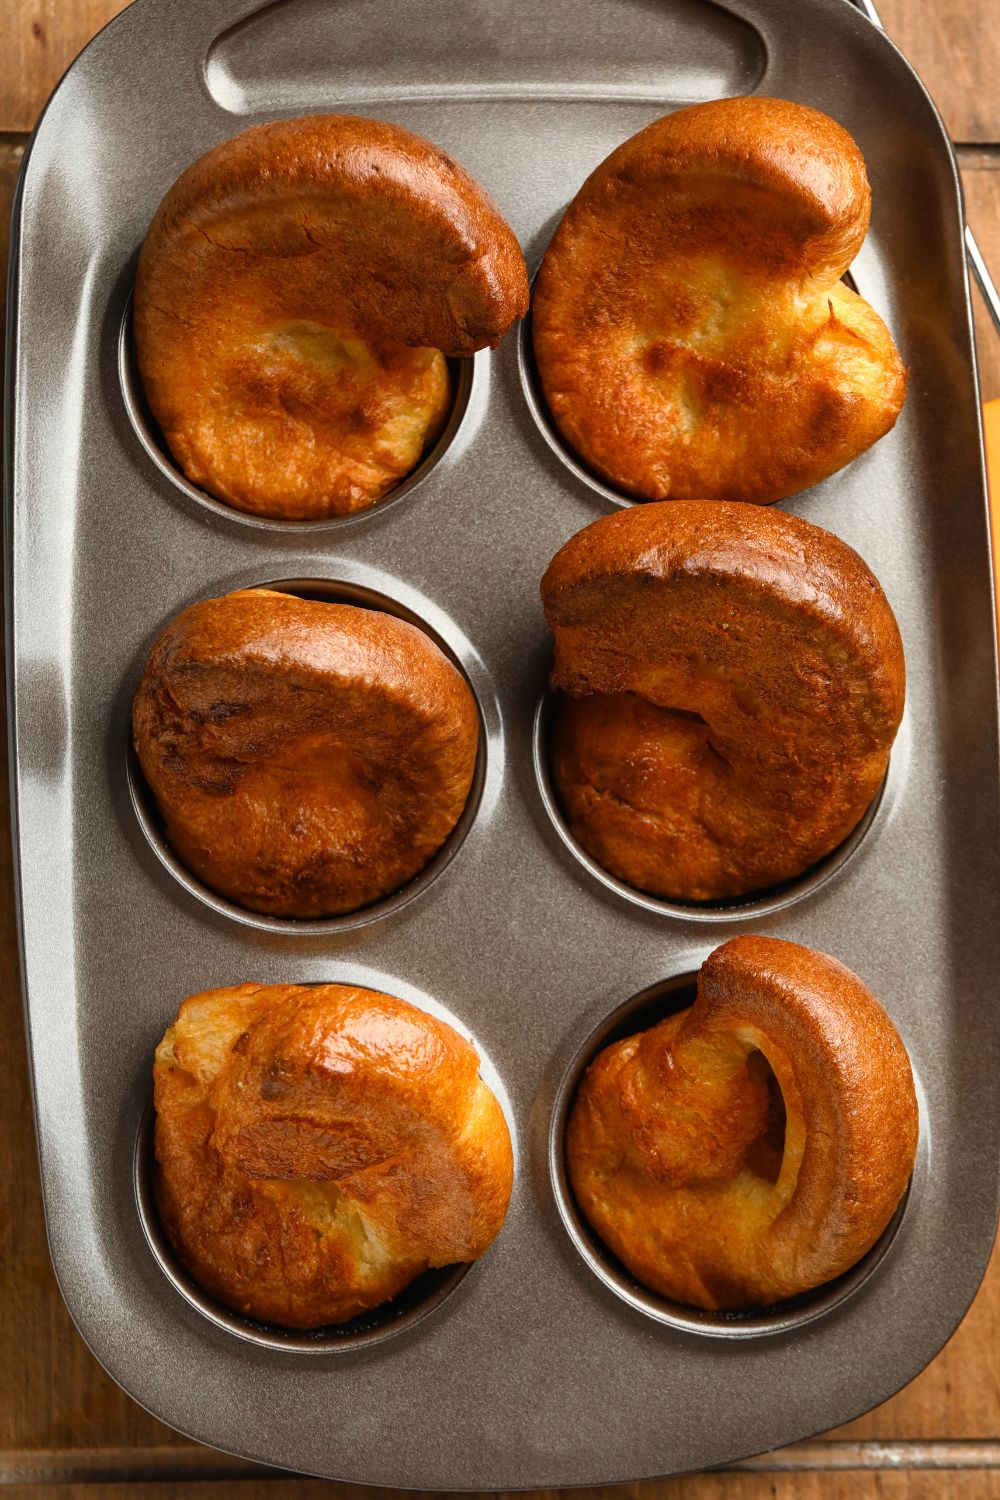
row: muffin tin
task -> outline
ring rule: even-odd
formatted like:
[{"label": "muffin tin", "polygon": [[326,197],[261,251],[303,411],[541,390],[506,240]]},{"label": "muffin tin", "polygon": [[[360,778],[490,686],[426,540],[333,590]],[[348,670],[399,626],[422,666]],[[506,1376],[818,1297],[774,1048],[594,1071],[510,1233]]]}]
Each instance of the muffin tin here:
[{"label": "muffin tin", "polygon": [[[957,174],[944,130],[918,81],[892,45],[844,0],[739,0],[728,10],[694,0],[515,0],[501,11],[485,0],[359,0],[348,9],[314,0],[251,7],[246,0],[139,0],[92,43],[58,88],[28,151],[14,218],[8,372],[7,573],[13,793],[26,1002],[49,1242],[63,1294],[91,1349],[134,1398],[181,1431],[237,1454],[331,1477],[411,1488],[506,1488],[601,1484],[717,1464],[840,1424],[897,1390],[937,1352],[961,1319],[985,1267],[997,1219],[999,1146],[994,975],[1000,970],[997,685],[984,481]],[[612,147],[663,111],[690,100],[753,91],[803,100],[836,116],[859,140],[874,184],[874,224],[852,278],[888,321],[911,370],[910,397],[895,431],[847,469],[787,505],[854,545],[880,578],[900,622],[909,668],[908,709],[881,801],[846,853],[793,887],[735,907],[672,907],[619,892],[574,851],[549,793],[536,723],[551,651],[537,592],[547,561],[571,533],[622,502],[567,455],[533,389],[529,343],[516,333],[464,369],[452,427],[419,476],[388,502],[346,521],[294,526],[245,518],[193,491],[161,451],[131,370],[128,309],[138,244],[166,186],[201,151],[260,120],[323,109],[375,115],[408,125],[450,150],[494,195],[535,267],[565,202]],[[244,980],[357,982],[439,1010],[475,1038],[516,1137],[517,1177],[507,1225],[489,1255],[463,1274],[447,1273],[368,1324],[295,1339],[226,1315],[184,1280],[156,1226],[147,1185],[152,1050],[185,994]],[[561,1168],[561,1122],[584,1056],[627,1005],[665,1004],[725,936],[753,929],[830,951],[859,973],[886,1005],[909,1047],[921,1094],[921,1147],[908,1199],[878,1247],[842,1282],[783,1308],[729,1321],[650,1304],[575,1223]],[[442,867],[357,918],[298,924],[239,915],[177,874],[126,752],[129,700],[161,624],[194,599],[278,580],[394,609],[425,624],[468,675],[485,729],[478,799]]]}]

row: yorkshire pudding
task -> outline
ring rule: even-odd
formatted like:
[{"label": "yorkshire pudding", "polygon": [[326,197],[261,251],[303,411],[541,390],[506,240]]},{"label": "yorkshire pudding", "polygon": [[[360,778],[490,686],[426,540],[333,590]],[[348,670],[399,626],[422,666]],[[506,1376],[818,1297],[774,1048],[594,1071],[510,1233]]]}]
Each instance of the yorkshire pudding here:
[{"label": "yorkshire pudding", "polygon": [[154,644],[132,706],[136,754],[165,823],[166,838],[184,864],[212,889],[259,913],[302,918],[344,914],[377,900],[418,874],[445,841],[464,808],[475,768],[479,713],[463,675],[420,629],[384,612],[253,589],[199,602],[169,622]]},{"label": "yorkshire pudding", "polygon": [[555,642],[551,766],[556,790],[575,839],[607,870],[630,885],[662,897],[704,901],[739,896],[796,877],[838,845],[859,822],[881,784],[904,705],[904,659],[896,621],[877,580],[859,556],[837,537],[795,516],[741,504],[681,501],[633,507],[596,521],[571,538],[551,561],[540,590]]},{"label": "yorkshire pudding", "polygon": [[724,499],[771,503],[814,484],[849,462],[891,428],[905,398],[905,372],[889,332],[872,307],[839,280],[862,246],[870,217],[870,192],[862,156],[848,132],[814,109],[779,99],[740,97],[684,108],[647,126],[597,167],[569,206],[544,256],[532,300],[533,341],[538,370],[550,412],[566,441],[596,473],[634,497]]},{"label": "yorkshire pudding", "polygon": [[251,129],[209,151],[185,171],[166,194],[151,224],[139,258],[134,301],[134,333],[143,388],[172,455],[192,482],[241,510],[271,517],[315,520],[352,513],[382,498],[416,463],[444,426],[451,400],[445,356],[466,356],[497,341],[528,306],[527,272],[514,235],[483,188],[440,148],[397,125],[349,116],[328,115],[281,121]]},{"label": "yorkshire pudding", "polygon": [[162,1223],[182,1262],[205,1290],[240,1313],[301,1330],[345,1321],[392,1298],[426,1269],[477,1259],[486,1251],[502,1226],[512,1186],[512,1149],[504,1116],[492,1092],[478,1077],[478,1053],[453,1028],[395,997],[354,987],[245,984],[189,997],[157,1049],[154,1069],[156,1193]]},{"label": "yorkshire pudding", "polygon": [[568,1166],[577,1204],[598,1235],[641,1283],[668,1298],[707,1310],[769,1306],[823,1284],[854,1266],[884,1231],[906,1188],[915,1158],[918,1116],[909,1058],[892,1021],[861,981],[838,961],[791,942],[741,935],[717,948],[701,967],[695,1005],[601,1051],[587,1072],[576,1096],[567,1132]]}]

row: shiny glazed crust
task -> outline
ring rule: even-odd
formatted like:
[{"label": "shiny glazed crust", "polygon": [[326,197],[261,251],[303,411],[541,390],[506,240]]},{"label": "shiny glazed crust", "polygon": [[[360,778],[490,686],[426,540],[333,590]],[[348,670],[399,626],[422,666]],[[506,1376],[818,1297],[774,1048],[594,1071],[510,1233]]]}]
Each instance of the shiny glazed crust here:
[{"label": "shiny glazed crust", "polygon": [[192,482],[240,509],[277,518],[316,520],[350,513],[377,501],[407,473],[441,432],[451,403],[445,355],[463,356],[496,342],[528,306],[527,274],[517,241],[484,189],[443,151],[418,135],[384,122],[330,114],[255,127],[209,151],[182,174],[160,204],[141,251],[135,288],[134,327],[140,372],[150,406],[175,459]]},{"label": "shiny glazed crust", "polygon": [[476,1259],[485,1252],[503,1224],[512,1184],[512,1150],[506,1122],[493,1094],[479,1078],[477,1051],[451,1027],[397,998],[351,986],[242,985],[189,997],[157,1049],[155,1067],[157,1202],[164,1227],[183,1264],[207,1292],[243,1314],[302,1330],[345,1321],[391,1298],[426,1269]]},{"label": "shiny glazed crust", "polygon": [[678,501],[630,508],[591,524],[568,541],[549,565],[540,591],[556,645],[550,686],[572,699],[556,698],[551,743],[553,778],[573,835],[602,866],[627,883],[662,897],[707,901],[738,896],[797,876],[839,844],[860,820],[880,786],[903,709],[905,674],[899,628],[878,582],[859,556],[835,536],[795,516],[741,504]]},{"label": "shiny glazed crust", "polygon": [[538,273],[532,304],[533,348],[549,409],[567,442],[599,476],[636,497],[725,499],[770,503],[808,487],[845,465],[890,429],[904,401],[906,374],[889,332],[872,308],[839,280],[857,254],[869,225],[870,193],[863,159],[851,136],[828,116],[784,100],[751,97],[721,100],[680,110],[651,124],[616,150],[585,182],[556,230]]},{"label": "shiny glazed crust", "polygon": [[176,617],[157,637],[133,703],[133,731],[136,753],[165,823],[166,837],[184,864],[212,889],[255,911],[286,917],[319,917],[349,912],[387,895],[419,872],[447,839],[464,808],[475,769],[479,713],[463,676],[421,630],[386,613],[254,589],[200,602]]},{"label": "shiny glazed crust", "polygon": [[[885,1011],[858,978],[836,960],[799,945],[769,938],[742,935],[718,947],[702,967],[694,1006],[601,1052],[584,1077],[568,1126],[567,1149],[572,1186],[581,1210],[605,1243],[644,1285],[674,1300],[708,1310],[767,1306],[819,1286],[851,1268],[880,1237],[905,1191],[915,1159],[918,1119],[910,1063],[903,1043]],[[784,1143],[775,1127],[774,1109],[758,1050],[769,1063],[785,1104]]]}]

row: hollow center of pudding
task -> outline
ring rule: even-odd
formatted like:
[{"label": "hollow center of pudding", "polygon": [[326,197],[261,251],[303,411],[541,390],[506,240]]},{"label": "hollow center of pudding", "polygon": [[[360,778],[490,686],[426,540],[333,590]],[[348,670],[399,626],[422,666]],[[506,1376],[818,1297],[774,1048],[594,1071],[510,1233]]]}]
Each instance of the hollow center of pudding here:
[{"label": "hollow center of pudding", "polygon": [[776,1183],[780,1174],[785,1144],[786,1114],[783,1095],[773,1070],[762,1052],[755,1050],[747,1057],[747,1071],[752,1080],[766,1089],[768,1101],[767,1123],[763,1132],[749,1145],[744,1163],[747,1169],[768,1183]]},{"label": "hollow center of pudding", "polygon": [[362,339],[310,321],[298,320],[279,325],[269,330],[260,341],[262,350],[306,360],[333,375],[350,372],[374,374],[375,366],[370,350]]},{"label": "hollow center of pudding", "polygon": [[323,322],[309,316],[280,316],[280,309],[247,307],[228,321],[161,424],[168,446],[190,480],[222,499],[247,511],[289,519],[315,520],[350,514],[379,500],[413,469],[444,429],[452,403],[451,380],[445,355],[433,348],[414,348],[375,338],[353,324],[349,311]]}]

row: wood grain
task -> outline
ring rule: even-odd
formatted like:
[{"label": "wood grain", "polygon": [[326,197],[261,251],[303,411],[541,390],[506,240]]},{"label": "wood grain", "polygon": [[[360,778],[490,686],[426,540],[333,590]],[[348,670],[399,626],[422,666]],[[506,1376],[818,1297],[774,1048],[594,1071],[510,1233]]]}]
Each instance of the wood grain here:
[{"label": "wood grain", "polygon": [[25,132],[31,130],[45,102],[69,64],[100,29],[126,6],[120,0],[6,0],[3,33],[4,58],[0,68],[0,132]]},{"label": "wood grain", "polygon": [[954,141],[980,144],[996,142],[1000,131],[1000,71],[997,67],[997,12],[994,0],[905,0],[876,0],[885,28],[923,80],[937,106]]},{"label": "wood grain", "polygon": [[[1000,1473],[978,1471],[925,1473],[909,1471],[869,1473],[820,1473],[790,1476],[730,1473],[706,1474],[611,1488],[532,1492],[532,1500],[563,1500],[568,1493],[576,1500],[773,1500],[773,1496],[786,1500],[1000,1500]],[[114,1483],[14,1486],[4,1491],[5,1500],[231,1500],[235,1493],[233,1481],[190,1483],[183,1481],[155,1483]],[[300,1479],[241,1481],[237,1500],[352,1500],[430,1500],[418,1492],[393,1492]],[[519,1500],[512,1492],[498,1492],[475,1500]]]},{"label": "wood grain", "polygon": [[[93,1360],[76,1332],[58,1294],[47,1253],[36,1162],[9,877],[0,874],[0,1176],[0,1483],[11,1500],[113,1500],[129,1497],[212,1500],[238,1492],[241,1500],[313,1500],[317,1495],[361,1500],[385,1493],[301,1480],[249,1477],[251,1470],[173,1434],[129,1400]],[[809,1444],[758,1463],[809,1465],[803,1471],[729,1473],[577,1493],[585,1500],[760,1500],[777,1494],[792,1500],[871,1500],[878,1495],[890,1500],[1000,1500],[1000,1471],[995,1467],[1000,1399],[1000,1257],[995,1255],[988,1277],[962,1327],[938,1359],[899,1396],[831,1436],[836,1445]],[[885,21],[920,69],[956,137],[983,146],[1000,140],[1000,73],[995,63],[1000,17],[991,0],[884,0]],[[0,132],[27,131],[67,62],[122,5],[104,0],[6,0],[17,22],[6,27],[7,52],[0,65]],[[962,153],[968,212],[989,261],[1000,271],[1000,149]],[[1000,339],[977,306],[983,397],[1000,396]],[[23,142],[9,139],[0,142],[0,250],[5,261],[9,206]],[[6,766],[0,779],[0,872],[10,871]],[[969,1466],[941,1470],[834,1467],[839,1464],[959,1463]],[[91,1483],[54,1484],[56,1473],[91,1475]],[[912,1439],[913,1449],[881,1446]]]},{"label": "wood grain", "polygon": [[[965,165],[962,175],[967,218],[975,233],[981,249],[995,280],[1000,284],[1000,151],[988,158],[990,165]],[[990,320],[978,290],[974,290],[973,301],[982,399],[986,401],[1000,397],[1000,336]],[[1000,135],[1000,108],[997,109],[996,131]],[[1000,34],[1000,5],[995,30]]]},{"label": "wood grain", "polygon": [[[0,1455],[0,1484],[148,1484],[172,1482],[196,1484],[286,1480],[290,1476],[204,1448],[192,1446],[146,1448],[41,1449]],[[961,1473],[969,1470],[1000,1473],[1000,1441],[890,1441],[878,1444],[817,1438],[773,1453],[749,1458],[717,1472],[762,1474],[834,1472],[849,1474],[860,1471]],[[617,1493],[612,1488],[579,1491],[581,1495]],[[656,1488],[656,1481],[636,1487],[651,1496]]]}]

